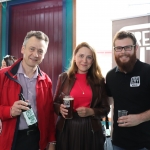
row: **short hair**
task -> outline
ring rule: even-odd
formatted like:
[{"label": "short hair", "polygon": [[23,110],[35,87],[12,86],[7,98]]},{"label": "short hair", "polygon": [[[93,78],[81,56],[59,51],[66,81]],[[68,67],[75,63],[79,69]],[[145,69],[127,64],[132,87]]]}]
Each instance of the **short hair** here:
[{"label": "short hair", "polygon": [[47,35],[41,31],[30,31],[30,33],[29,31],[25,37],[23,44],[23,46],[25,46],[29,38],[33,37],[33,36],[40,40],[44,40],[48,46],[49,42],[49,39]]},{"label": "short hair", "polygon": [[113,39],[113,47],[115,47],[115,42],[116,40],[120,40],[125,38],[129,38],[133,41],[133,45],[136,45],[137,41],[133,33],[126,31],[120,31],[116,33]]}]

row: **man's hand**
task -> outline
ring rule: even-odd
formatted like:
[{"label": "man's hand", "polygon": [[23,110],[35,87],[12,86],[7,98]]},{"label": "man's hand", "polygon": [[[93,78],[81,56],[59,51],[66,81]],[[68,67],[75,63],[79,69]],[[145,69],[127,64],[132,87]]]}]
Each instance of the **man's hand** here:
[{"label": "man's hand", "polygon": [[48,150],[55,150],[55,144],[50,144],[52,143],[48,144],[47,148],[45,149]]},{"label": "man's hand", "polygon": [[138,124],[142,123],[139,117],[139,114],[134,114],[132,115],[133,114],[130,115],[119,117],[117,122],[119,127],[130,127],[140,125]]},{"label": "man's hand", "polygon": [[28,106],[27,108],[28,104],[28,103],[24,101],[20,100],[17,101],[16,100],[11,108],[10,112],[12,117],[13,117],[17,116],[21,114],[22,110],[29,110]]},{"label": "man's hand", "polygon": [[94,110],[90,108],[84,107],[80,107],[76,109],[77,112],[80,117],[85,117],[94,115]]}]

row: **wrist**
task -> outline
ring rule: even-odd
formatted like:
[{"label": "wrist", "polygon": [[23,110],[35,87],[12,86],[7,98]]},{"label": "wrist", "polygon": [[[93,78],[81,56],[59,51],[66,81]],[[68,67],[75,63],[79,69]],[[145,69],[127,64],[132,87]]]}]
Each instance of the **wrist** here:
[{"label": "wrist", "polygon": [[139,113],[137,117],[140,118],[138,119],[140,123],[146,122],[145,121],[145,116],[141,113],[140,115]]},{"label": "wrist", "polygon": [[13,116],[11,112],[12,112],[12,106],[10,109],[10,117],[13,118]]},{"label": "wrist", "polygon": [[49,144],[56,145],[56,141],[52,141],[54,142],[49,142]]},{"label": "wrist", "polygon": [[93,116],[94,118],[95,114],[94,111],[95,110],[91,109],[91,116]]}]

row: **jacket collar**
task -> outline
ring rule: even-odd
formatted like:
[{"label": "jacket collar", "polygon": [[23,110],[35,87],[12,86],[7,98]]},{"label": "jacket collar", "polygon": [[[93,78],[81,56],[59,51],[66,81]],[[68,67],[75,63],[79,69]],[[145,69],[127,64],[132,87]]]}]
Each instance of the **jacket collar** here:
[{"label": "jacket collar", "polygon": [[[7,71],[7,75],[8,74],[12,77],[14,77],[16,75],[19,68],[19,66],[21,62],[23,59],[24,58],[21,58],[19,59],[10,67],[9,68]],[[42,71],[40,69],[38,65],[38,73],[42,79],[43,75],[42,77]]]}]

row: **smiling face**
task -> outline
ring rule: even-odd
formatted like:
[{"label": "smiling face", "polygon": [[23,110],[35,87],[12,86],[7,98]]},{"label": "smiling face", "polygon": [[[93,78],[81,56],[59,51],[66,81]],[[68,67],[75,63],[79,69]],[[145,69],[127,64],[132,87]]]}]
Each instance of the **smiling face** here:
[{"label": "smiling face", "polygon": [[[121,52],[116,52],[114,49],[114,53],[115,59],[117,64],[120,69],[120,70],[128,72],[129,71],[132,69],[134,64],[135,64],[136,60],[136,52],[138,47],[136,46],[131,48],[133,49],[129,51],[125,51],[123,48]],[[132,39],[130,38],[125,38],[123,39],[117,39],[115,42],[115,47],[122,47],[130,45],[134,45]]]},{"label": "smiling face", "polygon": [[48,45],[47,44],[44,40],[40,40],[38,39],[34,36],[29,38],[24,46],[22,46],[21,52],[23,55],[23,64],[24,68],[26,66],[33,68],[36,68],[42,61],[44,57],[47,50]]},{"label": "smiling face", "polygon": [[78,68],[78,71],[77,72],[81,74],[87,73],[93,62],[93,59],[92,52],[89,48],[85,47],[81,47],[83,48],[80,48],[76,54],[75,53],[74,60]]}]

